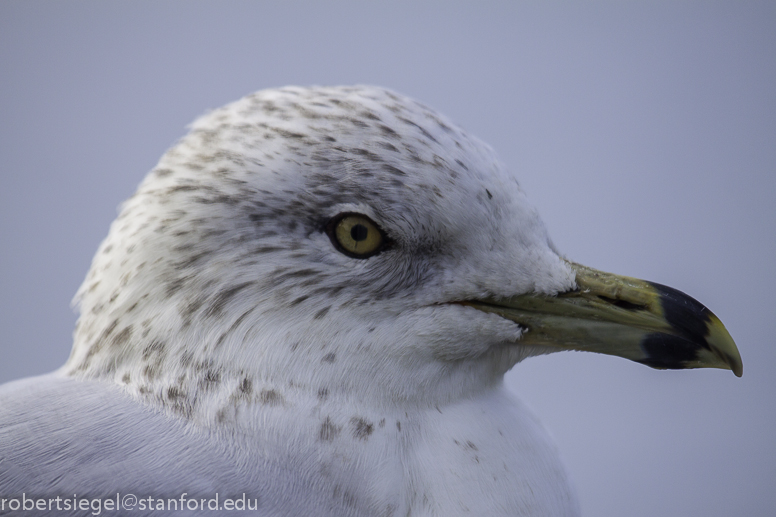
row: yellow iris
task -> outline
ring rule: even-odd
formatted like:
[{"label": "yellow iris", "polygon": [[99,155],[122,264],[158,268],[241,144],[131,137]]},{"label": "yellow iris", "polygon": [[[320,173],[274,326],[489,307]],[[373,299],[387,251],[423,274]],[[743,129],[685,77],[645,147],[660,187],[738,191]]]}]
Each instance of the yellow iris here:
[{"label": "yellow iris", "polygon": [[381,231],[370,219],[365,216],[354,214],[343,216],[336,224],[334,230],[334,235],[338,243],[344,251],[356,257],[365,257],[374,253],[380,249],[383,243],[383,236]]}]

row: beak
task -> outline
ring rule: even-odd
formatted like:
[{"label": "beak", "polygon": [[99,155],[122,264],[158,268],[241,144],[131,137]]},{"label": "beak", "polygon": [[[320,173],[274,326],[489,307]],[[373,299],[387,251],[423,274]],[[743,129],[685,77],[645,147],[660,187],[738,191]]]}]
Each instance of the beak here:
[{"label": "beak", "polygon": [[623,357],[657,369],[718,368],[732,370],[736,376],[741,377],[743,369],[741,358],[734,341],[721,322],[709,309],[691,297],[675,289],[655,283],[598,271],[581,265],[569,262],[576,275],[577,289],[551,296],[533,294],[501,299],[490,299],[462,302],[467,306],[498,315],[515,322],[526,329],[520,344],[550,346],[563,349],[595,352]]}]

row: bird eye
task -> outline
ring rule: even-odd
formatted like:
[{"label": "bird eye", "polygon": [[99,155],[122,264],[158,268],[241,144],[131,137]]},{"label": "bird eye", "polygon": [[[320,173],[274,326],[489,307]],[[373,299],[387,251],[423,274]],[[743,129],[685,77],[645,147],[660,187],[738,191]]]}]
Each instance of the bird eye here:
[{"label": "bird eye", "polygon": [[373,221],[364,215],[353,213],[346,213],[336,216],[327,226],[326,231],[335,247],[344,254],[354,258],[367,258],[381,251],[386,240],[382,232]]}]

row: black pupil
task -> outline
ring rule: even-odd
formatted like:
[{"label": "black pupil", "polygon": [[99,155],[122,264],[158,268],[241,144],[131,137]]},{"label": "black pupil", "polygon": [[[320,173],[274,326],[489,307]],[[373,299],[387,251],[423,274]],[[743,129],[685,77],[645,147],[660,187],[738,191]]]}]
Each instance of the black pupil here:
[{"label": "black pupil", "polygon": [[355,224],[351,229],[350,234],[353,240],[359,242],[357,241],[362,241],[366,239],[368,234],[368,229],[364,226],[360,224]]}]

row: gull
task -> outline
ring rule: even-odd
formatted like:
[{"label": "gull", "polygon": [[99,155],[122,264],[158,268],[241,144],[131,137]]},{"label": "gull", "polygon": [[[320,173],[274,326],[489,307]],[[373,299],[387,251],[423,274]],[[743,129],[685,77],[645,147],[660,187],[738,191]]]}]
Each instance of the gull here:
[{"label": "gull", "polygon": [[82,501],[129,515],[196,514],[215,501],[208,514],[234,515],[224,500],[249,502],[244,513],[263,516],[574,516],[581,511],[557,450],[540,423],[504,386],[503,375],[524,358],[568,349],[616,355],[659,369],[722,368],[741,376],[743,364],[733,341],[718,318],[693,298],[664,285],[601,272],[573,262],[557,251],[535,209],[528,202],[514,174],[499,162],[492,149],[425,105],[380,87],[270,88],[203,115],[162,158],[120,210],[75,298],[79,313],[71,355],[64,366],[52,373],[4,384],[0,394],[0,514],[31,503],[39,515],[85,514]]}]

